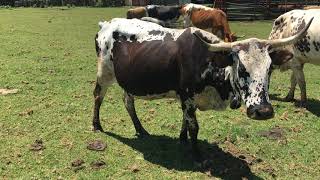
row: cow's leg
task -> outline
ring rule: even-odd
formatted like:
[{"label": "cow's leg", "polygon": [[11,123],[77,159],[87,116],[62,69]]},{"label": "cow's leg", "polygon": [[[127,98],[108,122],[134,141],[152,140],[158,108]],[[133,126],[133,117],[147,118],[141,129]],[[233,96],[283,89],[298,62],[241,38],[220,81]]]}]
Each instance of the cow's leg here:
[{"label": "cow's leg", "polygon": [[114,75],[112,70],[110,67],[110,63],[106,63],[110,60],[108,59],[103,60],[101,57],[98,57],[98,67],[97,78],[95,88],[93,92],[94,98],[93,126],[93,130],[96,131],[102,131],[103,133],[103,129],[100,123],[99,113],[101,104],[102,104],[105,95],[108,87],[113,83],[114,79]]},{"label": "cow's leg", "polygon": [[[195,103],[193,98],[194,97],[181,95],[181,97],[180,95],[183,113],[183,122],[184,120],[186,124],[185,126],[187,127],[191,141],[191,143],[193,154],[196,160],[199,161],[202,159],[201,156],[200,152],[198,148],[197,141],[197,137],[199,129],[198,123],[196,117],[196,113],[195,115],[196,108]],[[185,132],[183,132],[182,134],[184,137],[185,133]],[[184,131],[185,131],[186,128],[181,129]]]},{"label": "cow's leg", "polygon": [[291,78],[291,86],[289,91],[287,95],[284,99],[284,101],[289,102],[293,101],[294,100],[294,96],[295,88],[297,83],[296,78],[293,72],[292,71]]},{"label": "cow's leg", "polygon": [[307,104],[306,86],[305,78],[303,70],[303,65],[300,65],[302,66],[292,68],[293,73],[295,76],[297,82],[300,88],[301,94],[301,100],[299,106],[305,108]]},{"label": "cow's leg", "polygon": [[145,130],[140,122],[140,121],[137,116],[134,103],[134,97],[130,95],[126,92],[124,92],[124,95],[123,100],[128,113],[129,114],[134,125],[136,131],[136,135],[139,137],[141,137],[149,135],[149,133]]},{"label": "cow's leg", "polygon": [[183,118],[182,127],[181,126],[180,137],[180,142],[183,144],[187,144],[188,142],[188,132],[187,134],[188,128],[188,123],[185,118]]},{"label": "cow's leg", "polygon": [[93,130],[96,131],[102,131],[103,133],[103,129],[100,123],[99,113],[101,104],[102,104],[105,94],[107,90],[107,86],[105,85],[101,85],[97,79],[95,88],[93,92],[94,98],[94,107],[93,124]]}]

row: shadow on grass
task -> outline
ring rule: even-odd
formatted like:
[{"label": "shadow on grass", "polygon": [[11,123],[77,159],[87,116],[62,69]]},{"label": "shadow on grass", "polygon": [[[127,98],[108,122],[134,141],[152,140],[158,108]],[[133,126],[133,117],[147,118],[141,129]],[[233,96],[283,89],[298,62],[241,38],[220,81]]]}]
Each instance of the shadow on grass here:
[{"label": "shadow on grass", "polygon": [[[307,110],[316,116],[320,117],[320,101],[316,99],[309,99],[311,98],[307,99]],[[270,94],[270,99],[273,100],[274,100],[282,102],[287,102],[283,100],[285,99],[280,97],[279,98],[280,94]],[[295,100],[295,106],[298,106],[299,102],[300,101]]]},{"label": "shadow on grass", "polygon": [[227,152],[225,152],[215,144],[211,144],[205,141],[201,140],[198,141],[202,153],[206,160],[201,166],[197,165],[192,159],[190,145],[182,145],[178,139],[162,135],[163,136],[150,135],[149,137],[141,138],[126,138],[110,132],[106,132],[106,134],[114,138],[138,151],[142,153],[144,157],[144,159],[154,164],[156,164],[166,168],[170,170],[172,169],[180,171],[195,171],[208,173],[212,176],[221,178],[226,179],[240,179],[243,177],[250,179],[262,179],[252,173],[250,168],[247,162]]},{"label": "shadow on grass", "polygon": [[320,101],[316,99],[308,99],[307,104],[307,110],[314,114],[315,115],[319,117],[320,117]]},{"label": "shadow on grass", "polygon": [[280,94],[269,94],[270,99],[273,100],[280,101],[281,102],[285,102],[283,97],[282,99],[280,96]]}]

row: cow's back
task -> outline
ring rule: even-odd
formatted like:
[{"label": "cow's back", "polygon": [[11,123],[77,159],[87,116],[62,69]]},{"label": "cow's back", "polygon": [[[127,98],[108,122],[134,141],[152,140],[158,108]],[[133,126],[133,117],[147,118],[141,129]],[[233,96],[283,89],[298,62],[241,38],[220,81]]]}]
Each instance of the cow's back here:
[{"label": "cow's back", "polygon": [[277,39],[289,37],[294,35],[302,29],[311,18],[315,18],[314,19],[310,27],[306,36],[294,45],[289,46],[285,47],[287,49],[291,51],[299,62],[289,62],[292,63],[304,63],[306,62],[316,64],[320,64],[320,35],[319,37],[320,31],[320,10],[314,9],[309,10],[293,10],[282,15],[277,18],[274,22],[272,30],[269,36],[269,39]]}]

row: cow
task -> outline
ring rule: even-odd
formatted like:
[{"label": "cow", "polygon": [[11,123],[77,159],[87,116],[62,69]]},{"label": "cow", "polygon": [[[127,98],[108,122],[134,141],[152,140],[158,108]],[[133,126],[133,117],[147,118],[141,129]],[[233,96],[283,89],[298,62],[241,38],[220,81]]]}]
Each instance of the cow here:
[{"label": "cow", "polygon": [[190,27],[192,23],[192,25],[201,29],[210,29],[211,32],[216,35],[221,39],[222,39],[227,42],[232,42],[236,40],[238,38],[233,34],[232,34],[228,23],[227,16],[222,10],[212,8],[201,5],[191,3],[183,6],[180,11],[184,18],[184,27]]},{"label": "cow", "polygon": [[[299,31],[310,19],[315,18],[314,22],[306,33],[308,34],[295,44],[292,44],[283,48],[290,52],[293,56],[292,60],[286,63],[281,66],[275,66],[275,68],[279,68],[283,71],[290,69],[292,70],[291,81],[291,86],[289,91],[287,95],[283,100],[289,102],[294,100],[294,94],[296,85],[298,84],[300,88],[301,92],[301,100],[298,106],[303,108],[307,107],[307,102],[306,83],[304,75],[303,68],[305,63],[309,63],[317,65],[320,65],[320,39],[319,35],[320,33],[319,26],[320,14],[320,10],[314,9],[308,10],[293,10],[284,14],[280,16],[274,21],[272,30],[269,36],[269,40],[283,38],[291,36],[299,32]],[[299,25],[302,24],[302,26]]]},{"label": "cow", "polygon": [[269,50],[295,42],[306,33],[307,26],[299,33],[290,38],[275,40],[262,40],[253,38],[226,44],[213,34],[197,28],[192,27],[184,29],[173,29],[165,28],[157,24],[134,19],[116,18],[108,22],[99,22],[100,29],[95,38],[96,51],[98,59],[97,72],[97,78],[94,91],[93,131],[103,131],[99,118],[100,107],[108,87],[116,81],[124,92],[124,103],[134,125],[138,137],[150,135],[140,123],[135,110],[134,97],[149,99],[172,97],[172,92],[180,100],[183,114],[183,120],[180,135],[181,142],[186,142],[189,133],[193,153],[196,160],[201,160],[201,155],[197,146],[198,125],[195,114],[196,110],[224,109],[227,105],[229,95],[232,91],[238,99],[244,101],[247,109],[247,116],[251,118],[265,120],[273,117],[274,113],[268,94],[268,76],[271,63],[282,64],[290,58],[277,58],[279,52],[275,51],[269,55]]},{"label": "cow", "polygon": [[137,8],[129,9],[128,8],[127,15],[127,19],[131,19],[135,18],[140,19],[143,17],[147,17],[148,16],[146,7],[135,7]]},{"label": "cow", "polygon": [[131,19],[135,18],[140,19],[144,17],[149,17],[154,18],[167,23],[177,21],[178,18],[179,20],[181,6],[165,6],[153,5],[149,5],[145,7],[139,7],[127,10],[127,19]]}]

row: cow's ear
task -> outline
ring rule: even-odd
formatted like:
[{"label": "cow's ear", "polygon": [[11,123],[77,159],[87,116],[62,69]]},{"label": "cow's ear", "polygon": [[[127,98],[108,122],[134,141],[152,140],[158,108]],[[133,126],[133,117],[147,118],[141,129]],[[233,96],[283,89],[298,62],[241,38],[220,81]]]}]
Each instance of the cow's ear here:
[{"label": "cow's ear", "polygon": [[281,65],[287,62],[291,59],[293,58],[293,54],[290,51],[286,50],[274,50],[273,52],[269,53],[270,56],[272,60],[272,63],[275,65]]},{"label": "cow's ear", "polygon": [[213,61],[213,65],[218,67],[220,68],[224,68],[228,66],[231,66],[233,63],[233,59],[231,54],[229,53],[215,53],[215,55]]}]

